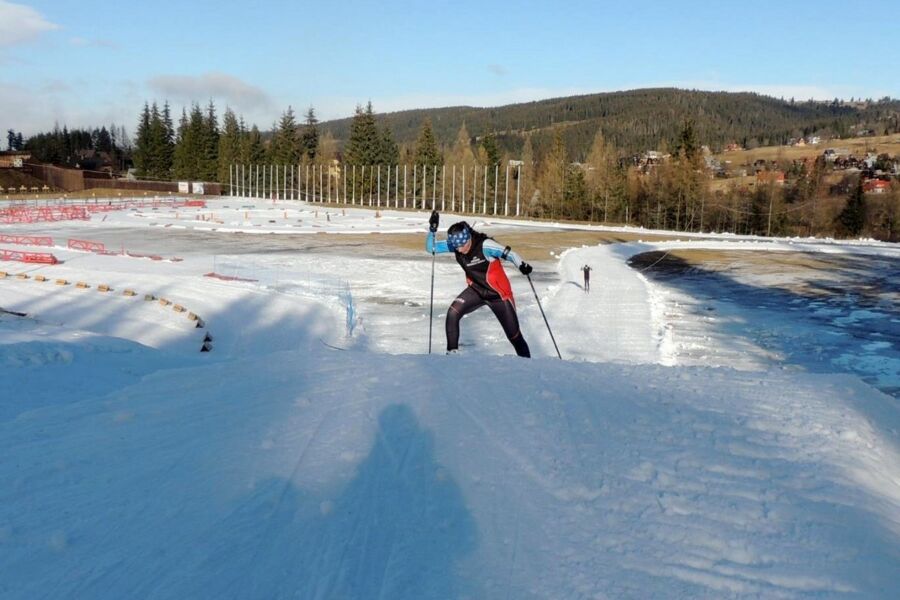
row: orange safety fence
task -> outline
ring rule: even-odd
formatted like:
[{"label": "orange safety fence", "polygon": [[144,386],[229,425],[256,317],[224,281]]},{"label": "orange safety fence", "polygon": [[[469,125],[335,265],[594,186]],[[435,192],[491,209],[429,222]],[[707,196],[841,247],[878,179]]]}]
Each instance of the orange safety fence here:
[{"label": "orange safety fence", "polygon": [[4,234],[0,234],[0,243],[4,243],[20,245],[37,246],[45,246],[52,247],[54,244],[52,237],[44,236],[11,235]]},{"label": "orange safety fence", "polygon": [[15,250],[0,249],[0,261],[9,261],[46,264],[59,264],[58,260],[53,254],[45,253],[24,252]]}]

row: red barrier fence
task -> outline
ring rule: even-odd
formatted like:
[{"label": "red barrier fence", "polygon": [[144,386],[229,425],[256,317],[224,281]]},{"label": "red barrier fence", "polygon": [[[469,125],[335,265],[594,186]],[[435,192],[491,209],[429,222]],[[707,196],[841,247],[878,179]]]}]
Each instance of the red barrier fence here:
[{"label": "red barrier fence", "polygon": [[106,253],[106,249],[103,243],[86,240],[70,239],[68,241],[67,247],[72,250],[78,250],[102,253]]},{"label": "red barrier fence", "polygon": [[31,263],[56,264],[59,262],[54,255],[47,253],[38,253],[17,251],[15,250],[0,249],[0,261],[10,261]]},{"label": "red barrier fence", "polygon": [[17,223],[28,223],[73,220],[89,220],[88,212],[84,206],[64,206],[26,207],[15,207],[0,209],[0,223],[8,224]]},{"label": "red barrier fence", "polygon": [[36,246],[45,246],[52,247],[54,244],[52,237],[40,236],[32,236],[10,235],[0,234],[0,243],[5,243],[21,245]]}]

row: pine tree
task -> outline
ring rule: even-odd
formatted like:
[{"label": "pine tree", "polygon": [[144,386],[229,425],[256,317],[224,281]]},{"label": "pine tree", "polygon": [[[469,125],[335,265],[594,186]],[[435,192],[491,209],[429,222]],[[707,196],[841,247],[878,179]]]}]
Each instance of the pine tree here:
[{"label": "pine tree", "polygon": [[271,163],[278,165],[293,165],[299,163],[301,155],[301,143],[298,137],[297,130],[297,125],[292,107],[289,106],[287,110],[283,113],[273,137],[271,144]]},{"label": "pine tree", "polygon": [[133,160],[138,178],[147,176],[150,166],[150,122],[151,118],[149,105],[146,101],[145,103],[136,132]]},{"label": "pine tree", "polygon": [[162,137],[160,147],[158,172],[161,178],[166,179],[171,179],[174,156],[175,133],[169,103],[165,101],[162,113]]},{"label": "pine tree", "polygon": [[257,126],[253,125],[245,140],[246,154],[248,163],[257,165],[261,164],[265,161],[266,153],[265,147],[261,133]]},{"label": "pine tree", "polygon": [[345,151],[345,162],[350,165],[363,165],[370,166],[376,164],[379,159],[381,140],[375,121],[371,102],[369,102],[365,110],[358,105],[350,127],[350,134]]},{"label": "pine tree", "polygon": [[234,176],[231,171],[234,165],[241,161],[241,128],[235,113],[227,106],[223,119],[223,130],[219,140],[217,181],[224,183],[228,182],[230,178]]},{"label": "pine tree", "polygon": [[204,181],[216,181],[218,172],[218,158],[219,138],[218,123],[214,103],[211,99],[202,122],[200,141],[200,158],[198,178]]},{"label": "pine tree", "polygon": [[[378,164],[381,158],[381,151],[382,141],[375,120],[371,102],[368,102],[365,110],[358,105],[350,127],[350,135],[345,150],[345,164],[351,167],[356,166],[358,173],[355,183],[356,191],[349,193],[362,197],[372,193],[375,183],[370,170]],[[363,167],[369,170],[367,176],[363,177],[363,170],[358,167]]]},{"label": "pine tree", "polygon": [[866,222],[866,202],[862,178],[860,178],[855,188],[849,197],[846,205],[837,218],[839,227],[844,234],[850,237],[857,237],[862,232]]},{"label": "pine tree", "polygon": [[193,168],[191,162],[195,158],[196,147],[194,143],[194,135],[190,125],[186,109],[183,108],[182,114],[177,131],[173,160],[173,174],[176,179],[181,181],[188,180],[193,178]]},{"label": "pine tree", "polygon": [[398,146],[394,138],[393,133],[389,126],[385,125],[381,130],[380,138],[381,140],[378,163],[389,166],[398,164],[400,155]]},{"label": "pine tree", "polygon": [[563,214],[568,217],[580,220],[587,219],[589,214],[588,197],[588,192],[583,169],[577,165],[568,165],[566,168],[562,203],[563,207]]},{"label": "pine tree", "polygon": [[443,165],[443,157],[437,146],[432,127],[431,120],[426,118],[423,123],[416,143],[415,152],[415,163],[418,165],[426,165],[430,167]]},{"label": "pine tree", "polygon": [[300,148],[302,155],[302,160],[309,162],[314,162],[317,156],[319,148],[319,134],[317,124],[319,122],[315,115],[314,107],[310,106],[306,114],[304,124],[301,131],[300,138]]},{"label": "pine tree", "polygon": [[491,191],[495,190],[496,183],[495,178],[497,169],[494,168],[501,162],[501,155],[495,134],[492,133],[487,135],[482,139],[481,146],[484,156],[481,162],[488,170],[488,186]]},{"label": "pine tree", "polygon": [[148,138],[148,162],[146,172],[146,176],[152,179],[168,179],[169,175],[166,163],[168,151],[167,144],[167,131],[163,116],[160,112],[157,103],[153,102],[150,108],[150,120]]}]

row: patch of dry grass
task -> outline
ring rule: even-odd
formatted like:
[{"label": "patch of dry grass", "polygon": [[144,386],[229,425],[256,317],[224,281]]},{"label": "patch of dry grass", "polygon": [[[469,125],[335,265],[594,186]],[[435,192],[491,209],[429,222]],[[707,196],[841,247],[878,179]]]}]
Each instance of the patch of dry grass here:
[{"label": "patch of dry grass", "polygon": [[823,153],[826,148],[842,148],[857,156],[863,155],[867,152],[886,153],[893,155],[900,154],[900,134],[893,135],[827,140],[817,145],[810,145],[801,147],[783,146],[771,146],[731,152],[724,152],[715,156],[722,161],[731,161],[731,168],[751,164],[760,158],[768,161],[779,160],[795,160],[805,158],[813,159]]}]

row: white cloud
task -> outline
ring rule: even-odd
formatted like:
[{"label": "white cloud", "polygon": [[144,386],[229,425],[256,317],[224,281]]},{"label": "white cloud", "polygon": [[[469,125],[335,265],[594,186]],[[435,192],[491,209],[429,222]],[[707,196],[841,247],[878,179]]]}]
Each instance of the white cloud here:
[{"label": "white cloud", "polygon": [[130,93],[127,84],[122,82],[101,86],[100,99],[83,96],[79,91],[83,86],[56,80],[28,86],[0,79],[0,116],[7,116],[0,125],[3,129],[12,128],[23,133],[27,137],[37,133],[51,130],[56,122],[61,128],[64,124],[71,129],[116,124],[125,126],[131,131],[137,121],[142,104],[140,97]]},{"label": "white cloud", "polygon": [[499,77],[505,76],[507,73],[507,69],[503,65],[495,64],[489,64],[487,67],[490,72],[495,75]]},{"label": "white cloud", "polygon": [[34,39],[44,32],[59,29],[59,25],[49,22],[38,12],[32,8],[21,4],[12,3],[5,0],[0,0],[0,46],[12,46],[30,41]]},{"label": "white cloud", "polygon": [[152,91],[170,100],[187,104],[194,102],[205,104],[210,98],[228,105],[237,112],[256,112],[272,108],[274,103],[269,95],[260,88],[227,74],[213,72],[197,76],[169,75],[162,75],[151,78],[147,83]]}]

